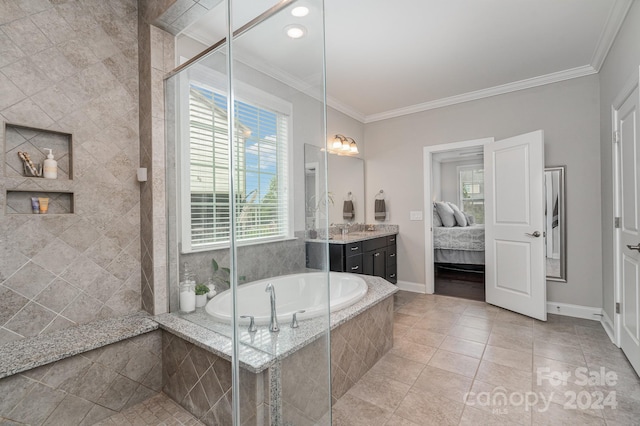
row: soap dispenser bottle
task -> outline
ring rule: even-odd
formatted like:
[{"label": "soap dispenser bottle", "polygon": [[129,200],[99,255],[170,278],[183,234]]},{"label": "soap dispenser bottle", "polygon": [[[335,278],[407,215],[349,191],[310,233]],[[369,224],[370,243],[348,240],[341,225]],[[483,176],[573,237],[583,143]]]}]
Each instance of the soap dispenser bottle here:
[{"label": "soap dispenser bottle", "polygon": [[47,179],[57,179],[57,162],[54,158],[52,153],[52,149],[46,148],[44,149],[49,151],[47,158],[44,162],[43,173],[43,177]]}]

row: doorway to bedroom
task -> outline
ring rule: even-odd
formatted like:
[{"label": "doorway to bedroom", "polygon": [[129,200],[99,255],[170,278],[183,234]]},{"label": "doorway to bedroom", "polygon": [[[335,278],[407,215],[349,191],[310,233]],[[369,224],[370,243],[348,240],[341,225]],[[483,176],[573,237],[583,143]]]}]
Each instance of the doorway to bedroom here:
[{"label": "doorway to bedroom", "polygon": [[494,141],[494,137],[446,144],[425,148],[425,211],[432,214],[425,215],[426,263],[426,292],[436,294],[485,301],[485,287],[484,202],[484,146]]},{"label": "doorway to bedroom", "polygon": [[435,294],[485,301],[484,238],[484,160],[483,145],[464,148],[437,152],[432,155],[431,168],[432,182],[431,191],[433,206],[432,210],[434,287]]}]

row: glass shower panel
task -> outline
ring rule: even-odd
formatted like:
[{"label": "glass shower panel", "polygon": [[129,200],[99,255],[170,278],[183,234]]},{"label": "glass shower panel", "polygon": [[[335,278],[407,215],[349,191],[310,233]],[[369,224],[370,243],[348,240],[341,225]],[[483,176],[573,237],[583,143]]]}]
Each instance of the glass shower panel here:
[{"label": "glass shower panel", "polygon": [[[257,20],[247,21],[247,12],[256,2],[252,0],[232,0],[234,24],[238,34],[231,43],[231,83],[234,107],[232,180],[234,189],[233,205],[235,242],[234,253],[237,284],[235,317],[239,352],[271,357],[273,364],[260,375],[239,374],[239,424],[252,421],[252,416],[262,414],[273,424],[331,424],[329,301],[328,268],[314,272],[306,269],[305,143],[318,147],[316,162],[324,168],[325,123],[323,1],[280,2]],[[326,172],[317,175],[317,184],[326,194]],[[264,395],[252,391],[258,387],[256,381],[263,383]],[[253,316],[256,332],[249,329]],[[287,33],[297,35],[303,37],[293,38]]]},{"label": "glass shower panel", "polygon": [[[208,401],[191,399],[187,405],[198,406],[198,417],[206,424],[331,424],[330,329],[327,223],[327,196],[325,114],[323,0],[274,1],[230,0],[221,2],[206,18],[226,23],[227,4],[231,7],[234,35],[230,44],[221,31],[221,41],[165,79],[165,96],[170,312],[176,316],[206,329],[204,345],[214,347],[216,382],[222,389],[201,382]],[[216,293],[204,306],[186,310],[179,283],[192,280]],[[314,242],[325,240],[323,245],[314,245],[315,264],[324,266],[319,270],[307,269],[308,209],[313,208]],[[303,37],[291,38],[286,32],[294,28]],[[306,164],[314,164],[314,177],[309,176]],[[307,189],[312,185],[314,190],[312,204]]]}]

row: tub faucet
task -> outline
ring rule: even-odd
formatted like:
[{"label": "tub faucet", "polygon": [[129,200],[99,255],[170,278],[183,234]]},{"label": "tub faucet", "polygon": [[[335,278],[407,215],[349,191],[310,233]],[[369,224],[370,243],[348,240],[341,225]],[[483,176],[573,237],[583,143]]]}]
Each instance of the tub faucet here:
[{"label": "tub faucet", "polygon": [[270,298],[271,314],[269,330],[271,332],[279,332],[279,328],[277,320],[275,290],[272,284],[268,283],[264,291],[270,294]]}]

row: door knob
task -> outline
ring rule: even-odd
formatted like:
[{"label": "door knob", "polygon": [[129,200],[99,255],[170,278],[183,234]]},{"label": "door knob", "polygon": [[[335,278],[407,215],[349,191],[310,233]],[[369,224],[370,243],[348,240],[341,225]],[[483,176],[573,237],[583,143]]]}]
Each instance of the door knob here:
[{"label": "door knob", "polygon": [[525,233],[525,235],[532,237],[533,237],[537,238],[541,236],[541,233],[539,231],[535,231],[532,233]]},{"label": "door knob", "polygon": [[634,246],[630,245],[627,245],[628,249],[632,250],[636,250],[640,252],[640,243],[638,243],[638,244]]}]

